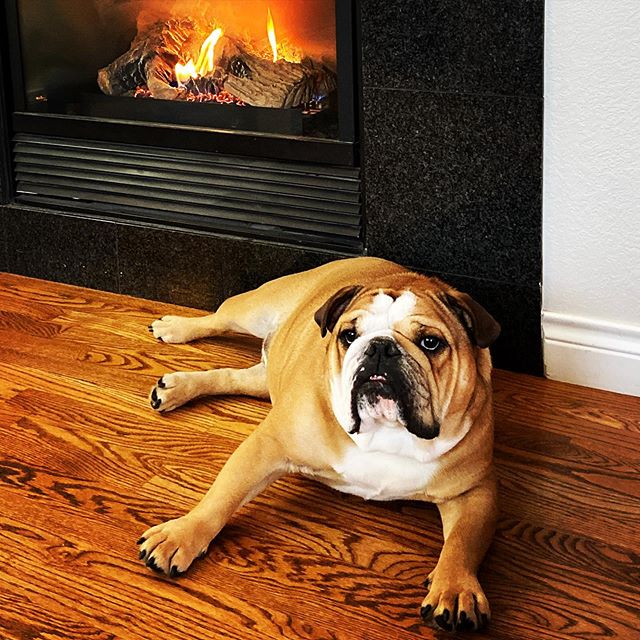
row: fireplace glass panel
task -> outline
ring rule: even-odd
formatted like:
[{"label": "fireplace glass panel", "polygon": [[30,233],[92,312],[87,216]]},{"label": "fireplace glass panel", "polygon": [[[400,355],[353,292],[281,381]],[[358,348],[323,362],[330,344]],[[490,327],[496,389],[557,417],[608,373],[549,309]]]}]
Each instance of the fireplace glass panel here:
[{"label": "fireplace glass panel", "polygon": [[136,121],[340,140],[339,103],[339,62],[336,44],[336,0],[82,0],[17,0],[22,67],[21,92],[25,111],[123,121]]}]

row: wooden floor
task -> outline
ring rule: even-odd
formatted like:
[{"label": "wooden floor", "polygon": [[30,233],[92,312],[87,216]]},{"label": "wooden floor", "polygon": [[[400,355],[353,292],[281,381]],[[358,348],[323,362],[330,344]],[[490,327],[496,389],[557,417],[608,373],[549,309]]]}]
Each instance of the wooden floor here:
[{"label": "wooden floor", "polygon": [[[172,347],[155,341],[146,328],[151,319],[178,308],[0,273],[0,638],[5,639],[133,638],[143,640],[298,638],[376,640],[435,637],[418,617],[424,580],[436,561],[442,541],[437,511],[429,505],[410,503],[369,503],[297,477],[282,479],[237,514],[202,561],[177,582],[152,573],[138,561],[135,541],[147,526],[184,513],[206,489],[229,454],[266,414],[268,404],[239,397],[199,402],[163,417],[152,412],[146,398],[150,385],[165,372],[254,363],[259,356],[258,344],[237,338]],[[495,539],[480,576],[494,611],[486,637],[505,639],[640,639],[640,400],[498,371],[495,375],[496,455],[501,487],[501,516]]]}]

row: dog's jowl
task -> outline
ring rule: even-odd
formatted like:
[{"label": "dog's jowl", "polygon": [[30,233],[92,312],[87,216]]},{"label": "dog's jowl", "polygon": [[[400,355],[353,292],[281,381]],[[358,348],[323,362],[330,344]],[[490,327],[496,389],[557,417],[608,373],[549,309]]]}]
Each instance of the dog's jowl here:
[{"label": "dog's jowl", "polygon": [[498,337],[499,325],[477,302],[436,279],[410,272],[391,262],[373,258],[357,258],[333,262],[313,270],[272,281],[255,290],[226,300],[216,313],[200,318],[162,317],[149,327],[155,337],[174,344],[235,331],[263,338],[263,361],[247,370],[221,369],[199,372],[165,374],[151,391],[152,408],[167,412],[202,395],[241,394],[270,398],[273,406],[267,417],[231,456],[200,503],[186,515],[148,529],[139,540],[141,558],[152,568],[176,577],[203,553],[234,512],[275,480],[288,472],[308,475],[339,490],[378,500],[407,499],[435,502],[441,514],[445,541],[439,560],[429,576],[428,589],[420,610],[425,621],[446,630],[482,628],[490,617],[489,605],[475,574],[492,538],[496,514],[496,489],[492,463],[493,429],[489,345]]}]

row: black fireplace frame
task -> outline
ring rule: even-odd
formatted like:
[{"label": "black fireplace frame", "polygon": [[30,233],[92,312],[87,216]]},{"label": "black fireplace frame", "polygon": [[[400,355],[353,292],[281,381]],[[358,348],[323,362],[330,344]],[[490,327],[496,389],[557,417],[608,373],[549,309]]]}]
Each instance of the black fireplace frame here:
[{"label": "black fireplace frame", "polygon": [[13,106],[12,129],[16,133],[53,136],[58,138],[91,139],[99,142],[118,143],[127,139],[131,144],[199,152],[222,153],[229,155],[258,157],[267,159],[306,162],[343,166],[358,166],[360,162],[359,145],[359,67],[360,35],[357,0],[335,0],[338,89],[339,139],[334,140],[201,127],[126,120],[27,112],[26,107],[18,16],[18,0],[6,0],[7,37],[10,59],[10,69],[13,91]]},{"label": "black fireplace frame", "polygon": [[[12,168],[12,180],[7,176],[7,201],[95,218],[219,234],[352,253],[361,252],[364,242],[359,146],[360,128],[360,0],[335,0],[338,89],[339,140],[127,120],[26,112],[17,0],[6,2],[8,35],[3,58],[11,63],[6,83],[12,87],[13,96],[8,96],[10,119],[5,139],[12,141]],[[227,109],[222,105],[181,105],[197,107]],[[271,111],[281,115],[287,111],[249,108],[258,111]],[[176,178],[188,186],[182,190]]]}]

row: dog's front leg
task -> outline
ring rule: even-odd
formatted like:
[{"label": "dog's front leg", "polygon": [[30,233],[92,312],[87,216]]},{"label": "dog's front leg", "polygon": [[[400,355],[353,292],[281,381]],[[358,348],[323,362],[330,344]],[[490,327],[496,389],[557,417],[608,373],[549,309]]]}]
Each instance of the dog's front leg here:
[{"label": "dog's front leg", "polygon": [[275,480],[287,472],[286,456],[278,441],[270,433],[270,416],[240,445],[225,464],[211,487],[197,506],[187,514],[148,529],[138,541],[140,548],[140,558],[152,569],[175,577],[185,571],[195,558],[204,555],[210,543],[237,509],[254,497]]},{"label": "dog's front leg", "polygon": [[424,620],[444,630],[476,630],[481,628],[490,620],[490,607],[476,576],[480,564],[490,544],[494,532],[497,513],[496,486],[495,480],[492,474],[480,484],[462,495],[438,504],[442,520],[445,543],[436,567],[429,576],[429,591],[422,604],[421,613]]}]

